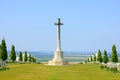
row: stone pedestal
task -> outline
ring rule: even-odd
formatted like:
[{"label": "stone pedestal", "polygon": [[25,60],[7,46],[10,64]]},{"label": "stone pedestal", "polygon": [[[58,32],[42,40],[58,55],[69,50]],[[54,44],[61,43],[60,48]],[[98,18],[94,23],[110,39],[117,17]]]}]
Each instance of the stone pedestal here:
[{"label": "stone pedestal", "polygon": [[48,64],[49,65],[68,65],[68,62],[64,60],[63,56],[63,52],[61,51],[55,51],[53,60],[49,61]]}]

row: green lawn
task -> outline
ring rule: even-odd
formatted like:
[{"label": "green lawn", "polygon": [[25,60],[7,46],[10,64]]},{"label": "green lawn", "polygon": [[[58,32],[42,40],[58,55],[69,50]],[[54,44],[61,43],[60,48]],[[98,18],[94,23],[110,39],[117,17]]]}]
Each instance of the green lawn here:
[{"label": "green lawn", "polygon": [[11,69],[4,71],[0,71],[0,80],[120,80],[120,73],[114,73],[109,71],[103,70],[100,69],[99,65],[89,64],[81,64],[65,66],[48,66],[40,64],[8,64],[8,67]]}]

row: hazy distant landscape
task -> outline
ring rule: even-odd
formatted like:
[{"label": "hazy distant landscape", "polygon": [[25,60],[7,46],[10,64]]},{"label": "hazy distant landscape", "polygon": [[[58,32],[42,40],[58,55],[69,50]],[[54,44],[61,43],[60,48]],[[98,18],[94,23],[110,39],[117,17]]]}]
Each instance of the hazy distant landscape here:
[{"label": "hazy distant landscape", "polygon": [[[67,61],[72,62],[82,62],[86,60],[84,59],[86,59],[91,55],[95,54],[97,52],[82,52],[84,51],[80,52],[76,51],[70,51],[72,52],[68,51],[70,52],[66,51],[64,53],[64,57]],[[36,51],[30,52],[30,51],[27,53],[31,53],[29,54],[34,55],[37,60],[37,62],[49,62],[47,61],[52,60],[54,53],[53,51],[38,51],[40,52]],[[108,56],[110,59],[111,53],[111,52],[108,52]],[[118,56],[120,57],[120,52],[118,52]],[[17,56],[19,54],[18,50],[17,52]],[[9,52],[8,51],[8,53],[9,53]]]}]

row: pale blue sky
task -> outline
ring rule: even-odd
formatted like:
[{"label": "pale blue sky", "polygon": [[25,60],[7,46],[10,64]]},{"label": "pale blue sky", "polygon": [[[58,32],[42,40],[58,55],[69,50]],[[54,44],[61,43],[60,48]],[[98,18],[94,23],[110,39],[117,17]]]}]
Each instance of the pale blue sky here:
[{"label": "pale blue sky", "polygon": [[120,51],[120,0],[0,0],[0,39],[5,38],[7,45],[8,50],[10,50],[12,44],[16,45],[16,50],[25,51],[23,50],[32,51],[54,51],[56,48],[56,26],[54,26],[54,24],[57,20],[57,18],[61,17],[61,22],[65,23],[64,24],[61,29],[62,45],[62,50],[65,51],[97,51],[98,49],[111,51],[111,47],[114,43],[116,46],[118,51]]}]

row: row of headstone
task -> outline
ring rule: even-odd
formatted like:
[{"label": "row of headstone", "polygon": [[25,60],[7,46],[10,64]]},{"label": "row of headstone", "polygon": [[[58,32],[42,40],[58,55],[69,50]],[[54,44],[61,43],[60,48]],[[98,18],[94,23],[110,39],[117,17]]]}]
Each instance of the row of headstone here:
[{"label": "row of headstone", "polygon": [[101,63],[102,66],[112,69],[118,69],[116,70],[120,72],[120,63],[118,63],[108,62],[107,64],[103,63]]},{"label": "row of headstone", "polygon": [[[17,56],[16,59],[16,61],[19,61],[19,56]],[[22,58],[24,62],[24,58],[25,54],[23,54],[22,57]],[[27,53],[27,57],[31,56],[29,55],[31,54]]]},{"label": "row of headstone", "polygon": [[6,66],[6,61],[4,61],[0,60],[0,68],[2,64],[2,66]]},{"label": "row of headstone", "polygon": [[[92,55],[88,57],[87,63],[91,63],[92,64],[92,63],[99,63],[99,61],[97,61],[97,58],[98,58],[98,53],[95,53],[95,55]],[[94,56],[96,57],[96,60],[94,60]],[[91,60],[93,60],[91,61]],[[91,59],[92,58],[92,59]]]}]

